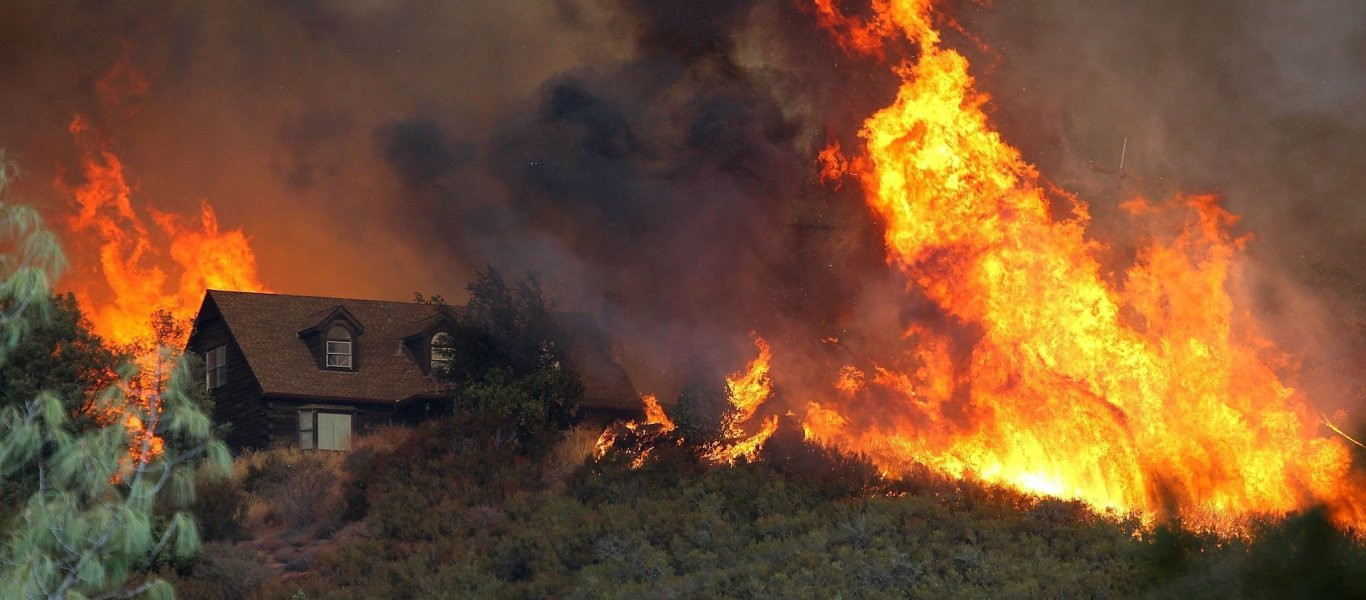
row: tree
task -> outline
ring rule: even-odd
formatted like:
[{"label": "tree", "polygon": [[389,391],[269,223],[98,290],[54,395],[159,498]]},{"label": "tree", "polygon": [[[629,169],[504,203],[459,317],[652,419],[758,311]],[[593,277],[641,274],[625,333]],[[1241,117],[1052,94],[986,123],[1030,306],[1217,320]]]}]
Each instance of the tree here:
[{"label": "tree", "polygon": [[[130,597],[144,592],[153,597],[173,597],[169,584],[146,574],[167,556],[189,556],[197,550],[198,540],[194,519],[181,509],[193,499],[196,463],[206,456],[224,474],[231,461],[225,445],[211,437],[209,419],[192,398],[194,380],[186,362],[180,361],[169,375],[169,384],[155,403],[127,409],[119,386],[108,387],[94,395],[94,410],[130,410],[126,419],[139,419],[156,437],[144,436],[130,453],[128,433],[124,420],[101,421],[78,431],[70,427],[71,393],[84,394],[90,390],[72,390],[66,381],[36,382],[32,398],[13,397],[0,410],[0,491],[6,495],[22,481],[37,481],[28,497],[0,526],[0,592],[4,597],[65,599]],[[14,170],[0,157],[0,369],[22,355],[22,347],[61,313],[52,301],[51,282],[65,265],[57,240],[33,210],[6,202],[5,187]],[[176,510],[168,516],[157,511],[158,503]],[[124,366],[118,373],[124,382],[134,371]]]},{"label": "tree", "polygon": [[582,384],[567,355],[568,340],[564,331],[559,327],[536,279],[530,276],[512,285],[507,284],[499,274],[491,268],[479,274],[468,287],[470,299],[463,311],[453,311],[456,322],[449,350],[452,359],[443,377],[452,384],[452,398],[457,409],[491,412],[505,423],[504,432],[515,439],[526,451],[540,447],[530,442],[544,434],[565,428],[570,424],[583,394]]},{"label": "tree", "polygon": [[94,334],[72,295],[53,295],[47,305],[51,313],[44,319],[39,319],[8,353],[8,358],[0,368],[0,406],[11,406],[26,403],[44,390],[50,390],[66,404],[68,416],[77,421],[89,420],[99,391],[118,382],[118,367],[129,359],[127,355],[109,348],[100,337]]},{"label": "tree", "polygon": [[732,408],[724,378],[717,376],[709,377],[698,374],[689,378],[680,393],[675,409],[673,418],[676,424],[678,434],[692,446],[705,446],[724,438],[723,415]]}]

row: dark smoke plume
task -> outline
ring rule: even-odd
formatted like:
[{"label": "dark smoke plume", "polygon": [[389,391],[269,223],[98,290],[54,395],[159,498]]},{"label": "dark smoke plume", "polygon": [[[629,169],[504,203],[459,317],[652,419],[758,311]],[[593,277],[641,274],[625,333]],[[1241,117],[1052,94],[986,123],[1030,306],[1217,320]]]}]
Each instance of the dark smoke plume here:
[{"label": "dark smoke plume", "polygon": [[[563,308],[604,315],[642,391],[672,395],[691,371],[734,371],[753,355],[749,330],[774,339],[785,389],[806,388],[804,377],[830,362],[882,359],[906,321],[938,322],[884,263],[881,238],[852,179],[836,190],[815,181],[815,153],[833,139],[852,150],[861,120],[891,101],[898,80],[889,67],[844,54],[815,23],[805,3],[782,0],[474,0],[444,3],[340,1],[132,4],[20,0],[0,6],[0,142],[30,171],[18,192],[57,220],[70,202],[50,184],[78,176],[75,145],[65,131],[75,113],[87,117],[125,161],[139,200],[163,210],[192,210],[203,197],[215,206],[225,227],[242,227],[252,236],[266,284],[281,292],[405,299],[414,289],[455,299],[474,270],[489,265],[511,274],[533,269]],[[1116,265],[1134,241],[1113,207],[1135,193],[1161,198],[1182,191],[1219,191],[1255,238],[1241,291],[1286,348],[1304,357],[1310,397],[1352,401],[1366,356],[1366,308],[1361,165],[1366,164],[1366,16],[1354,1],[1253,4],[1232,1],[1115,3],[1015,0],[949,3],[943,14],[970,34],[949,41],[969,54],[1005,136],[1050,178],[1092,205],[1095,238],[1110,242]]]}]

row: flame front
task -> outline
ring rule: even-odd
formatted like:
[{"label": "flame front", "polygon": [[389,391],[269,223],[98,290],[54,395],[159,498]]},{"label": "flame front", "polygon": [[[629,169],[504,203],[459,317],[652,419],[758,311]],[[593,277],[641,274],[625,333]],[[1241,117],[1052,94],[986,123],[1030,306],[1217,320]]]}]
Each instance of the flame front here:
[{"label": "flame front", "polygon": [[762,446],[777,429],[779,422],[776,415],[763,419],[754,433],[746,432],[758,409],[772,396],[772,381],[769,375],[772,353],[770,344],[755,335],[754,342],[760,354],[747,365],[745,370],[734,373],[726,379],[728,399],[731,406],[722,417],[722,440],[707,455],[708,459],[718,463],[733,463],[742,457],[753,460]]},{"label": "flame front", "polygon": [[[256,291],[264,290],[256,272],[255,257],[242,230],[221,231],[213,208],[206,202],[201,202],[197,223],[174,214],[135,207],[120,158],[94,133],[84,119],[76,117],[70,128],[82,151],[83,183],[73,188],[58,183],[74,197],[76,213],[66,221],[72,244],[75,277],[68,281],[99,335],[119,345],[160,343],[179,348],[185,339],[158,340],[151,321],[155,310],[166,310],[176,321],[184,322],[194,315],[207,288]],[[148,226],[144,213],[150,215],[156,234]],[[180,277],[170,286],[170,272]],[[92,264],[93,255],[98,257],[98,265]]]},{"label": "flame front", "polygon": [[1061,220],[1050,215],[1050,196],[1034,168],[990,126],[963,55],[940,46],[928,4],[912,0],[875,2],[876,17],[866,26],[840,14],[828,0],[815,0],[819,16],[853,50],[880,54],[883,45],[869,43],[868,32],[900,31],[918,50],[918,59],[897,69],[904,81],[894,102],[864,123],[867,202],[885,227],[889,258],[956,329],[975,332],[970,352],[951,353],[956,341],[945,329],[917,326],[906,332],[906,364],[844,368],[829,397],[811,405],[802,423],[809,437],[868,454],[886,471],[897,474],[917,462],[956,476],[973,477],[1037,493],[1082,500],[1095,507],[1155,515],[1173,510],[1192,524],[1221,529],[1249,515],[1281,513],[1326,502],[1341,523],[1362,524],[1361,484],[1349,471],[1349,453],[1341,440],[1319,436],[1318,423],[1302,397],[1280,380],[1250,317],[1236,311],[1227,288],[1241,242],[1227,232],[1235,218],[1209,197],[1185,198],[1160,207],[1136,200],[1124,206],[1135,223],[1171,227],[1147,240],[1118,284],[1106,280],[1097,257],[1099,246],[1086,238],[1086,205],[1069,197],[1073,216]]},{"label": "flame front", "polygon": [[668,432],[674,430],[676,427],[675,423],[668,417],[663,408],[659,403],[655,395],[651,394],[642,395],[642,399],[646,420],[646,424],[659,425],[661,432]]},{"label": "flame front", "polygon": [[[121,161],[78,115],[69,127],[81,150],[84,182],[73,189],[58,181],[58,187],[69,191],[74,199],[75,214],[66,221],[75,276],[65,282],[81,304],[96,333],[108,341],[135,353],[141,372],[127,384],[125,414],[106,417],[122,420],[130,436],[130,456],[150,458],[160,454],[163,443],[156,435],[161,387],[170,368],[156,348],[159,344],[178,351],[185,344],[188,327],[183,326],[193,317],[207,288],[258,291],[264,289],[256,275],[255,257],[242,230],[221,231],[214,211],[207,202],[201,202],[198,224],[188,223],[178,215],[135,207]],[[155,239],[142,214],[149,214],[161,237]],[[168,271],[180,274],[177,284],[168,290]]]}]

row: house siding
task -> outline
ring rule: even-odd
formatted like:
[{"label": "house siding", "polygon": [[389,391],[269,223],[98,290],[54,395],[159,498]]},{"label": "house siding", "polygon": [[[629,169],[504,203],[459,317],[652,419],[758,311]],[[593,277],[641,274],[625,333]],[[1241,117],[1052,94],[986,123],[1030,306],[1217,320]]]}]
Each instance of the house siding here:
[{"label": "house siding", "polygon": [[[225,364],[225,383],[209,391],[213,404],[213,417],[215,424],[229,424],[225,440],[233,450],[264,447],[269,441],[267,426],[266,409],[261,399],[262,391],[247,362],[245,356],[234,339],[225,321],[215,311],[201,316],[187,348],[202,360],[207,351],[224,345],[227,349]],[[204,382],[203,370],[199,374],[199,381]]]},{"label": "house siding", "polygon": [[390,406],[348,402],[340,402],[327,399],[297,398],[267,398],[266,403],[268,417],[269,443],[274,444],[298,445],[298,412],[303,409],[323,411],[348,413],[352,415],[352,436],[361,435],[376,427],[394,422],[394,407]]}]

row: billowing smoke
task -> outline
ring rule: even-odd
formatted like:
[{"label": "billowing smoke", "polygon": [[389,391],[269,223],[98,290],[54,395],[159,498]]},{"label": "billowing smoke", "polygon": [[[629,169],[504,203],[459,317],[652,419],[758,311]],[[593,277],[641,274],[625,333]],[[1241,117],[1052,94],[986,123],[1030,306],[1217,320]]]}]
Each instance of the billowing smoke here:
[{"label": "billowing smoke", "polygon": [[[404,199],[416,228],[434,216],[456,240],[461,256],[507,268],[540,272],[561,301],[603,313],[634,362],[642,387],[675,387],[693,370],[715,374],[735,369],[750,351],[747,331],[773,332],[797,321],[808,338],[833,325],[850,307],[864,272],[882,265],[876,234],[867,224],[856,198],[835,196],[817,183],[812,155],[827,140],[820,124],[793,110],[766,72],[739,64],[736,42],[756,10],[752,3],[727,2],[627,2],[618,7],[636,46],[620,61],[567,70],[547,79],[527,101],[508,110],[493,128],[477,164],[462,165],[452,158],[458,144],[430,121],[408,119],[384,127],[379,135],[385,158],[411,194]],[[475,179],[491,176],[497,187],[481,186]]]},{"label": "billowing smoke", "polygon": [[[438,3],[292,1],[158,6],[19,1],[0,6],[0,145],[19,157],[29,173],[19,194],[59,219],[68,202],[51,182],[74,177],[74,144],[64,132],[74,113],[87,116],[123,156],[139,198],[164,210],[191,210],[207,198],[226,227],[243,227],[253,238],[265,284],[280,292],[403,298],[416,289],[457,300],[473,270],[489,265],[511,274],[534,270],[561,307],[600,314],[611,325],[641,391],[670,395],[690,372],[736,370],[753,351],[745,336],[756,329],[802,359],[774,357],[795,373],[805,361],[869,359],[909,320],[936,321],[884,264],[879,233],[852,178],[837,190],[816,180],[815,154],[832,139],[853,150],[860,120],[890,101],[897,79],[887,67],[844,54],[816,25],[804,3],[781,0],[511,0]],[[949,5],[945,13],[974,35],[953,42],[970,53],[1005,135],[1050,178],[1092,204],[1098,239],[1113,240],[1114,261],[1122,262],[1128,241],[1113,206],[1134,193],[1166,196],[1178,190],[1219,190],[1253,234],[1249,296],[1274,329],[1314,374],[1339,373],[1366,358],[1360,339],[1363,224],[1358,168],[1363,163],[1366,26],[1361,7],[1349,2],[1270,5],[1168,2],[1100,7],[1085,2],[1019,1]],[[1348,377],[1312,390],[1343,399],[1353,394]],[[125,56],[133,70],[110,78]]]}]

